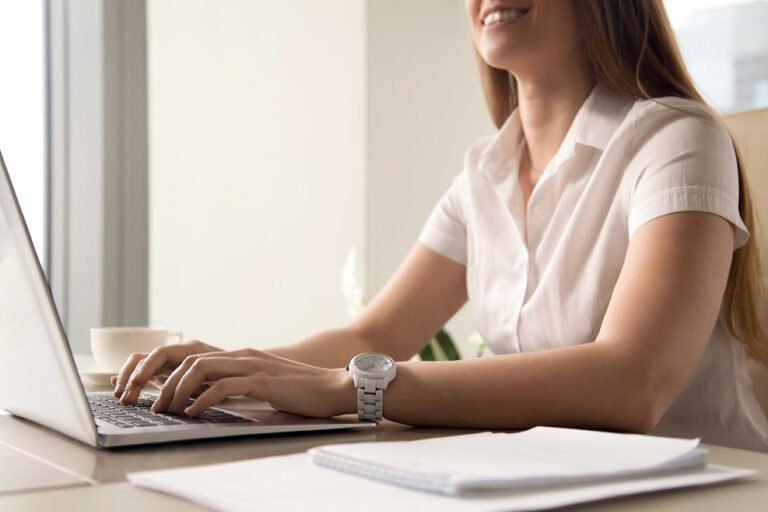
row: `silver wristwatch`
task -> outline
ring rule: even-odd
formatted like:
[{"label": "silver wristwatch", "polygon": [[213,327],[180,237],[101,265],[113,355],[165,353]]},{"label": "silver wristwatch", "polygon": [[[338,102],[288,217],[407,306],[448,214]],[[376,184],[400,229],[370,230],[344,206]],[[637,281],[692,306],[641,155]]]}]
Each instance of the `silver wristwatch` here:
[{"label": "silver wristwatch", "polygon": [[396,377],[396,365],[394,359],[384,354],[376,353],[362,353],[352,358],[347,368],[352,378],[357,391],[358,416],[360,420],[377,421],[382,420],[383,402],[383,392]]}]

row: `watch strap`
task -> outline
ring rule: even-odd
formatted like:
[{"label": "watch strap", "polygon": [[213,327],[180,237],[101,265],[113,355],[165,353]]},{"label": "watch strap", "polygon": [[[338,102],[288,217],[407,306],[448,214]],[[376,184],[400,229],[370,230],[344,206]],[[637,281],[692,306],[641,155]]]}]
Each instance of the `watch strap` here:
[{"label": "watch strap", "polygon": [[374,379],[358,377],[357,390],[358,418],[361,420],[372,421],[381,421],[383,409],[383,395],[384,379]]}]

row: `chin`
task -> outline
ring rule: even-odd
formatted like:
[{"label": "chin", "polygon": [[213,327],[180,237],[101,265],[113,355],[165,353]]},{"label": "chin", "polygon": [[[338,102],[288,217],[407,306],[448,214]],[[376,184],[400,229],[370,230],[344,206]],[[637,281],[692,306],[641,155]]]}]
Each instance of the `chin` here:
[{"label": "chin", "polygon": [[480,53],[480,54],[485,62],[492,67],[506,70],[514,75],[514,71],[522,66],[520,55],[510,55],[509,50],[499,52],[487,51]]},{"label": "chin", "polygon": [[525,61],[529,60],[531,53],[531,46],[526,37],[521,37],[523,34],[494,34],[492,35],[486,35],[479,41],[478,52],[486,63],[495,68],[504,69],[512,72],[519,67],[525,65]]}]

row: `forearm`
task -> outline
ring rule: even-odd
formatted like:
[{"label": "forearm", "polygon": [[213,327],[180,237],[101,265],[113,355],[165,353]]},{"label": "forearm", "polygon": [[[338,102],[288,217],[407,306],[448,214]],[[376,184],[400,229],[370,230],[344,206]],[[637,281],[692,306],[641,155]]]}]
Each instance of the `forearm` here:
[{"label": "forearm", "polygon": [[324,368],[338,368],[346,366],[352,357],[363,352],[375,351],[372,341],[362,333],[349,327],[326,330],[315,334],[305,339],[292,344],[267,350],[268,353],[289,359]]},{"label": "forearm", "polygon": [[536,425],[564,426],[633,431],[644,431],[652,428],[659,405],[653,401],[652,379],[643,374],[643,365],[635,364],[616,352],[609,344],[591,343],[542,352],[506,355],[465,361],[443,362],[410,362],[398,364],[398,375],[385,393],[384,415],[387,419],[411,425],[511,429],[527,428]]}]

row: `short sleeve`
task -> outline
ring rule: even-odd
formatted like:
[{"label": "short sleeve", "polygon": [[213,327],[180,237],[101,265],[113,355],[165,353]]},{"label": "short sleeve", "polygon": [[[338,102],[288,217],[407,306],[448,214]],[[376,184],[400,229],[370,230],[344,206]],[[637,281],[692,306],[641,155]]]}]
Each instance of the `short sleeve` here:
[{"label": "short sleeve", "polygon": [[644,224],[663,215],[687,211],[696,211],[712,213],[726,219],[735,227],[734,250],[746,243],[749,233],[739,213],[738,206],[739,189],[737,160],[731,138],[724,126],[715,120],[686,115],[660,127],[648,140],[639,156],[648,160],[635,184],[628,221],[630,237]]},{"label": "short sleeve", "polygon": [[464,212],[462,211],[461,194],[466,174],[461,172],[453,181],[450,188],[446,191],[431,212],[418,238],[419,242],[438,253],[462,265],[467,265],[467,233]]}]

